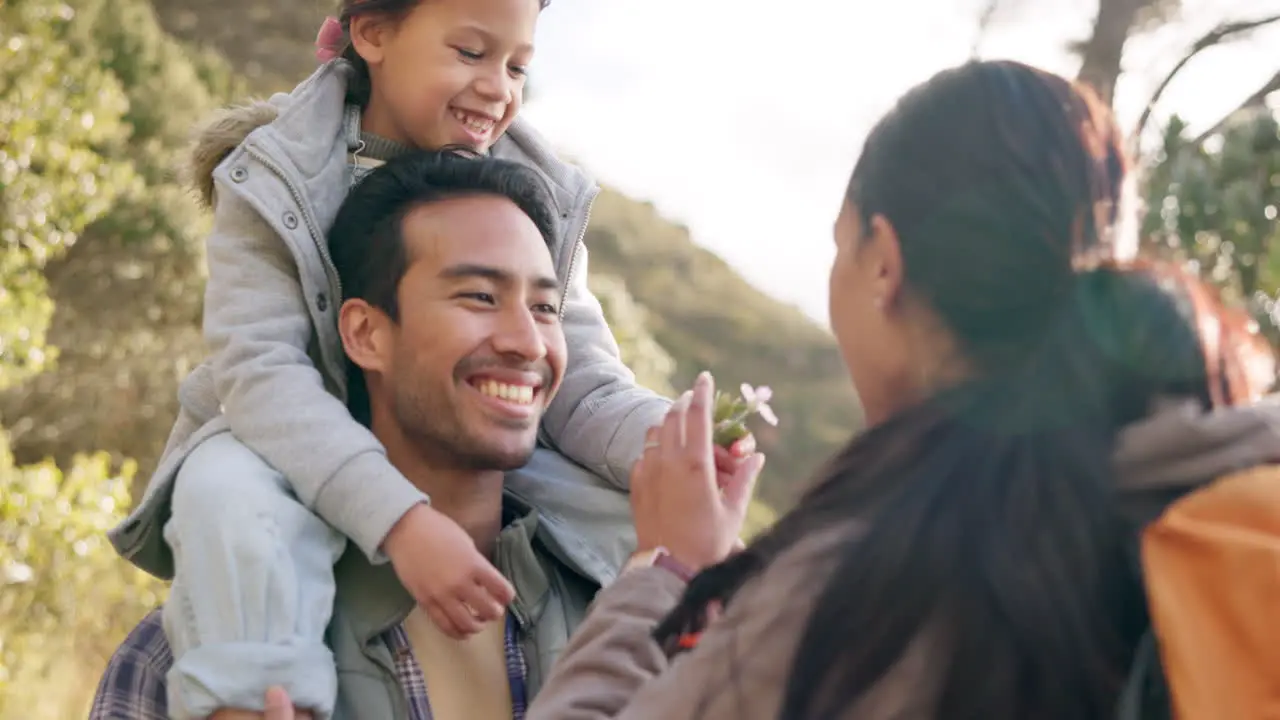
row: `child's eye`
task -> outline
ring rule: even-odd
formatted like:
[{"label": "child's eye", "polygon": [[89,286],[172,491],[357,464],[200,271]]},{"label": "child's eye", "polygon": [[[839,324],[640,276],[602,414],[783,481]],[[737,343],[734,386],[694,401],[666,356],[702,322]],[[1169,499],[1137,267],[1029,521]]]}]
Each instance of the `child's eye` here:
[{"label": "child's eye", "polygon": [[546,315],[550,315],[558,317],[559,311],[558,307],[549,303],[541,303],[533,306],[533,310],[537,313]]},{"label": "child's eye", "polygon": [[520,66],[510,66],[509,70],[513,76],[522,77],[528,74],[527,68],[524,66]]},{"label": "child's eye", "polygon": [[483,53],[473,51],[460,47],[455,47],[455,50],[465,59],[473,61],[479,60],[483,58]]}]

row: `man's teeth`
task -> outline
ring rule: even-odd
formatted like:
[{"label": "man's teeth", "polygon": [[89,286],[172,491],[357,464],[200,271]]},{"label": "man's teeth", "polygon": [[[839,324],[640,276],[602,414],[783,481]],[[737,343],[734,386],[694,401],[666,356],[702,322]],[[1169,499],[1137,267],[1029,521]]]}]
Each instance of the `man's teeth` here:
[{"label": "man's teeth", "polygon": [[468,128],[478,133],[487,133],[492,130],[495,124],[493,120],[477,115],[456,110],[454,110],[453,115],[458,121]]},{"label": "man's teeth", "polygon": [[514,385],[503,383],[493,380],[483,380],[476,384],[477,389],[483,394],[518,404],[532,404],[534,396],[534,387],[526,385]]}]

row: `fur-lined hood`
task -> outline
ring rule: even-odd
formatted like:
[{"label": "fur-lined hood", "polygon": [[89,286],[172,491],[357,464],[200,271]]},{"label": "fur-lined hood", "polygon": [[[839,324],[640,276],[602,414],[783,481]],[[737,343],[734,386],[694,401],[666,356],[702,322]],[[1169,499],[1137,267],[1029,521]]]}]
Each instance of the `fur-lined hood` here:
[{"label": "fur-lined hood", "polygon": [[[308,116],[314,113],[336,113],[337,108],[300,108],[317,95],[312,86],[339,83],[343,93],[353,68],[347,60],[339,58],[319,67],[314,74],[288,94],[277,94],[266,100],[254,100],[219,110],[195,130],[186,170],[186,179],[204,206],[212,208],[214,193],[213,171],[257,128],[275,123],[288,108],[290,117],[278,133],[297,148],[314,144],[323,138],[301,136],[327,132],[329,123],[307,122]],[[597,188],[594,180],[578,167],[560,160],[545,140],[525,121],[518,117],[491,149],[491,156],[515,161],[539,170],[549,182],[557,208],[563,215],[579,206],[583,197]]]},{"label": "fur-lined hood", "polygon": [[254,100],[244,104],[220,109],[195,131],[186,170],[186,180],[192,187],[202,205],[211,209],[213,205],[214,191],[213,171],[256,128],[269,124],[275,120],[279,113],[278,102],[263,100]]}]

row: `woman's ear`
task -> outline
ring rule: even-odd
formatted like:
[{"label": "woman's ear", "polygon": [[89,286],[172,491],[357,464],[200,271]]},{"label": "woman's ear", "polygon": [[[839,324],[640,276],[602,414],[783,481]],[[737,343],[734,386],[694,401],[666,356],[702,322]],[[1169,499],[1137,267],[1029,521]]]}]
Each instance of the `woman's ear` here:
[{"label": "woman's ear", "polygon": [[904,270],[899,239],[895,228],[884,215],[875,214],[870,219],[865,230],[860,250],[872,273],[871,281],[874,285],[874,295],[884,308],[892,308],[899,302],[904,278]]},{"label": "woman's ear", "polygon": [[349,20],[349,35],[353,46],[358,55],[370,66],[375,66],[381,63],[385,55],[384,47],[387,37],[388,24],[374,13],[356,14]]},{"label": "woman's ear", "polygon": [[354,364],[366,372],[386,373],[391,353],[391,321],[385,312],[360,299],[350,299],[343,303],[339,313],[338,326],[345,353]]}]

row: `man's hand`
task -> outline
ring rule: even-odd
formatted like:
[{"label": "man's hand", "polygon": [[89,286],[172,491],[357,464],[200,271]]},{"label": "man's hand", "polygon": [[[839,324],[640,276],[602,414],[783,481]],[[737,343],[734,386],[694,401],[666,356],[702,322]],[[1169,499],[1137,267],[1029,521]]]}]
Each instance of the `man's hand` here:
[{"label": "man's hand", "polygon": [[312,716],[311,712],[294,707],[285,690],[279,687],[272,687],[266,692],[265,712],[224,709],[217,711],[210,716],[209,720],[311,720]]},{"label": "man's hand", "polygon": [[454,521],[428,505],[421,504],[409,511],[394,525],[383,546],[401,582],[442,632],[457,640],[479,632],[482,623],[504,618],[506,606],[514,599],[514,588],[477,549],[472,538]]}]

